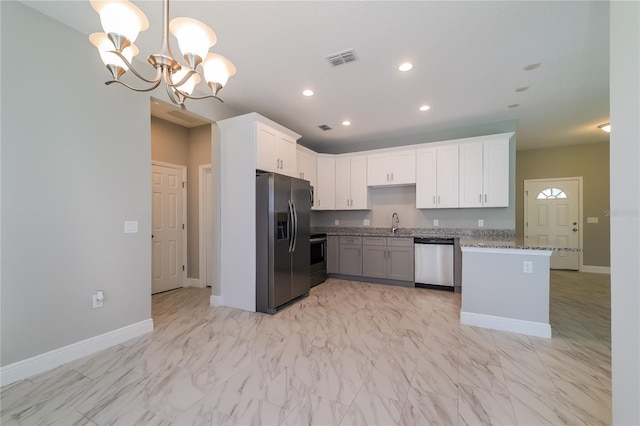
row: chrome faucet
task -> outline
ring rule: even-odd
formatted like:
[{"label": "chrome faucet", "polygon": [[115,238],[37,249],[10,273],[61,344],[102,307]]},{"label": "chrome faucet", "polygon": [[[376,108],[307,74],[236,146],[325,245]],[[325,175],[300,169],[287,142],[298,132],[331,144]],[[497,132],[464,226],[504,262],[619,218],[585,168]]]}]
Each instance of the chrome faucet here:
[{"label": "chrome faucet", "polygon": [[392,215],[392,234],[396,234],[395,233],[398,229],[399,219],[398,214],[394,212]]}]

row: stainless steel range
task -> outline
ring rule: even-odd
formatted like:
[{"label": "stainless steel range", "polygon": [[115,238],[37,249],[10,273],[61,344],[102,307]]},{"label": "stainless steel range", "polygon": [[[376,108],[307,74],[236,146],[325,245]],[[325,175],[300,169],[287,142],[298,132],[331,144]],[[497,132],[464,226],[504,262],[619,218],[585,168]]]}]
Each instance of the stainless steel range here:
[{"label": "stainless steel range", "polygon": [[311,287],[319,284],[325,281],[327,277],[326,262],[326,233],[314,233],[310,235],[310,283]]}]

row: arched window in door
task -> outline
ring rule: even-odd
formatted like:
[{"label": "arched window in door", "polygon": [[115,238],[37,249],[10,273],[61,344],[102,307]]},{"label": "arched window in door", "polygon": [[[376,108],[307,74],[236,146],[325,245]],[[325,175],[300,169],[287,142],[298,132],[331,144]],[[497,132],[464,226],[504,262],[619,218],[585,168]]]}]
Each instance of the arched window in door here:
[{"label": "arched window in door", "polygon": [[536,199],[564,199],[568,198],[566,194],[563,190],[553,187],[548,188],[544,189],[537,195]]}]

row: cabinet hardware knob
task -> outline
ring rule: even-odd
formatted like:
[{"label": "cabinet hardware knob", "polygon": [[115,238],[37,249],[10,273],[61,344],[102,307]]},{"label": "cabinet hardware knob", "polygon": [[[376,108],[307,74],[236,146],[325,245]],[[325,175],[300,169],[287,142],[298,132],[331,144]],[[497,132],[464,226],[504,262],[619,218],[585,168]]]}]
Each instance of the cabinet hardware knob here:
[{"label": "cabinet hardware knob", "polygon": [[579,230],[577,228],[573,228],[573,232],[577,232]]}]

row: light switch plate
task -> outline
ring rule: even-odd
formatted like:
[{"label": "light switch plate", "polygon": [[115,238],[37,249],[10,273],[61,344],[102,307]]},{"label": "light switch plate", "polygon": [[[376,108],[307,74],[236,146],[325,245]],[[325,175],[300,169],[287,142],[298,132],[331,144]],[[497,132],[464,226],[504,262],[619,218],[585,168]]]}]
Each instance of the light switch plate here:
[{"label": "light switch plate", "polygon": [[599,217],[587,217],[587,223],[594,224],[600,223],[599,222]]},{"label": "light switch plate", "polygon": [[434,227],[438,227],[439,225],[439,220],[435,219],[433,221],[433,225]]},{"label": "light switch plate", "polygon": [[363,221],[363,225],[365,226],[369,226],[370,224],[370,220],[368,219],[364,219]]},{"label": "light switch plate", "polygon": [[480,219],[478,221],[478,227],[484,227],[484,220]]},{"label": "light switch plate", "polygon": [[339,225],[339,220],[337,219],[335,219],[334,223],[335,225]]},{"label": "light switch plate", "polygon": [[124,224],[124,233],[137,233],[138,231],[138,221],[125,221]]}]

